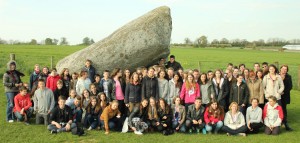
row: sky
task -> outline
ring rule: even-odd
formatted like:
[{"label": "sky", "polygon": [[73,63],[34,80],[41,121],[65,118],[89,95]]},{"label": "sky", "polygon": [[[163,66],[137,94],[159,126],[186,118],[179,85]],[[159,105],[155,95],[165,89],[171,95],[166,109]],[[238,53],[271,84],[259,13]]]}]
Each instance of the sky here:
[{"label": "sky", "polygon": [[160,6],[166,6],[170,7],[173,27],[171,39],[171,43],[183,43],[185,38],[188,37],[193,41],[197,38],[203,35],[207,36],[209,41],[225,38],[230,39],[246,39],[250,41],[261,39],[267,40],[270,38],[282,38],[286,40],[296,39],[300,39],[300,20],[299,16],[300,12],[300,0],[47,0],[0,0],[0,38],[6,40],[30,41],[35,38],[38,42],[49,37],[59,39],[65,36],[70,44],[81,44],[84,37],[88,37],[93,38],[95,42],[99,41],[109,35],[120,27],[142,15]]}]

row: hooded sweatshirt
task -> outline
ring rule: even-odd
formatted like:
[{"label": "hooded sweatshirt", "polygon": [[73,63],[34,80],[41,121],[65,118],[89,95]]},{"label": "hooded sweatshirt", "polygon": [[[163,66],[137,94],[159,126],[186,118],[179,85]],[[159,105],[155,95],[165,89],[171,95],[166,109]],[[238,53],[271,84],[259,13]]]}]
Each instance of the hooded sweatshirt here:
[{"label": "hooded sweatshirt", "polygon": [[24,74],[16,70],[11,71],[10,69],[10,65],[13,64],[15,64],[17,69],[17,65],[16,61],[15,61],[12,60],[7,63],[7,71],[4,73],[3,78],[3,84],[5,88],[5,92],[18,92],[18,87],[15,86],[15,84],[23,83],[22,82],[20,77],[24,76]]},{"label": "hooded sweatshirt", "polygon": [[24,111],[28,110],[32,105],[30,98],[30,96],[31,95],[27,94],[24,96],[20,95],[22,94],[17,94],[14,99],[15,107],[14,105],[13,112],[19,112],[23,109],[21,108],[24,108]]},{"label": "hooded sweatshirt", "polygon": [[36,90],[33,97],[34,105],[34,110],[38,112],[36,113],[43,114],[48,114],[48,112],[49,112],[53,109],[55,104],[53,92],[49,89],[48,88],[44,88],[43,90],[39,88],[39,89]]}]

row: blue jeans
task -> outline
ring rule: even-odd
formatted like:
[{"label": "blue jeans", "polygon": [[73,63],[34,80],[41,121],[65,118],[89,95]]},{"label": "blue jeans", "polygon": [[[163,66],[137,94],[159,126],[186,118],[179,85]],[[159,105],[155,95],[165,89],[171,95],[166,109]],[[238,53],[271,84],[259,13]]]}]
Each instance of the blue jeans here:
[{"label": "blue jeans", "polygon": [[[73,112],[73,114],[75,117],[73,120],[74,123],[81,123],[83,111],[82,109],[77,110],[79,109],[74,109]],[[75,108],[77,108],[76,106]]]},{"label": "blue jeans", "polygon": [[[179,122],[175,121],[172,121],[172,127],[174,130],[179,126]],[[179,129],[180,132],[185,133],[186,132],[186,128],[184,122]]]},{"label": "blue jeans", "polygon": [[206,124],[205,127],[206,131],[211,132],[213,129],[214,131],[214,133],[218,133],[218,131],[222,128],[223,124],[223,122],[222,121],[218,121],[216,124],[212,125],[210,125]]},{"label": "blue jeans", "polygon": [[90,115],[86,115],[84,122],[84,125],[87,129],[89,125],[92,129],[95,129],[99,124],[99,120],[98,116],[96,117],[93,116],[89,114]]},{"label": "blue jeans", "polygon": [[7,121],[12,120],[14,119],[13,112],[14,102],[14,98],[16,94],[17,96],[17,92],[6,92],[7,102],[6,117],[6,119]]},{"label": "blue jeans", "polygon": [[[121,119],[114,117],[108,120],[108,128],[111,129],[118,131],[120,130],[122,125],[120,119],[121,121]],[[105,125],[104,120],[100,120],[100,127],[103,129],[105,129]]]},{"label": "blue jeans", "polygon": [[[33,107],[30,107],[28,110],[24,111],[27,116],[27,122],[29,120],[32,115],[33,111]],[[24,115],[20,114],[21,113],[17,111],[13,113],[15,114],[15,115],[18,120],[23,121],[24,119]]]}]

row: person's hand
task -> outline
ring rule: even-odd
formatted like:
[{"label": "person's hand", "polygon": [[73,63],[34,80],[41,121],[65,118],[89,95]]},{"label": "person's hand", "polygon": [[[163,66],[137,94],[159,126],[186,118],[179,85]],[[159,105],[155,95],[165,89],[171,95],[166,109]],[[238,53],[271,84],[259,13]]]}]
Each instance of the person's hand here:
[{"label": "person's hand", "polygon": [[167,116],[163,116],[162,120],[163,119],[167,119]]},{"label": "person's hand", "polygon": [[245,104],[240,105],[243,107],[245,107]]},{"label": "person's hand", "polygon": [[195,120],[193,120],[193,124],[197,124],[199,123]]},{"label": "person's hand", "polygon": [[163,127],[167,127],[167,124],[163,124]]},{"label": "person's hand", "polygon": [[20,112],[20,114],[22,114],[23,116],[24,112],[24,108],[22,108]]},{"label": "person's hand", "polygon": [[130,128],[134,131],[136,131],[136,128],[134,127]]},{"label": "person's hand", "polygon": [[178,127],[176,127],[177,132],[179,129],[179,125]]},{"label": "person's hand", "polygon": [[156,126],[160,125],[160,123],[158,122],[156,122]]},{"label": "person's hand", "polygon": [[61,127],[61,125],[57,123],[55,124],[58,129],[62,128]]},{"label": "person's hand", "polygon": [[129,108],[129,104],[125,104],[127,108],[128,106]]},{"label": "person's hand", "polygon": [[108,135],[110,133],[107,131],[106,130],[105,135]]},{"label": "person's hand", "polygon": [[202,124],[202,120],[200,120],[202,119],[198,120],[198,124]]},{"label": "person's hand", "polygon": [[213,126],[215,124],[213,120],[211,123]]},{"label": "person's hand", "polygon": [[251,131],[252,130],[250,126],[250,120],[247,125],[248,129]]},{"label": "person's hand", "polygon": [[65,129],[66,127],[66,131],[69,131],[70,129],[70,124],[66,124]]},{"label": "person's hand", "polygon": [[80,107],[77,107],[77,110],[80,110]]},{"label": "person's hand", "polygon": [[115,117],[120,118],[122,116],[119,114]]}]

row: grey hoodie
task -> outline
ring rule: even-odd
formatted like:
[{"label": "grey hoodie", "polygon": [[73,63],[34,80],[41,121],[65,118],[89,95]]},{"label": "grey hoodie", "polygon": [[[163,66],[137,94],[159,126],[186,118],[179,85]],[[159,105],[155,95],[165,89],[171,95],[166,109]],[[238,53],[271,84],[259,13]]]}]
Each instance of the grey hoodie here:
[{"label": "grey hoodie", "polygon": [[17,66],[17,62],[12,60],[7,63],[7,71],[4,73],[3,78],[3,84],[5,88],[5,92],[18,92],[18,87],[15,86],[15,84],[23,83],[22,82],[20,77],[25,75],[24,74],[16,70],[11,71],[10,69],[10,65],[13,63]]}]

